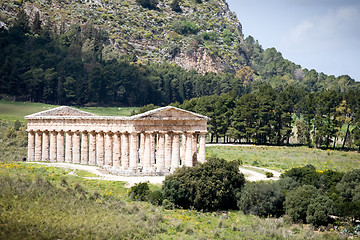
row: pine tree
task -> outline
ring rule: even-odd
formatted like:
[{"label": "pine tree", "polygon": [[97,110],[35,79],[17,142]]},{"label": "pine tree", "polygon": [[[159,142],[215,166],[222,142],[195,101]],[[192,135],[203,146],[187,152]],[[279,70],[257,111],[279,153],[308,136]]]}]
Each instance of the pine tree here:
[{"label": "pine tree", "polygon": [[17,14],[15,24],[16,25],[20,27],[24,33],[30,32],[29,31],[29,20],[28,16],[24,10],[25,9],[20,9],[18,13]]},{"label": "pine tree", "polygon": [[40,34],[42,29],[41,28],[41,23],[40,16],[39,12],[36,12],[35,15],[34,20],[32,24],[32,32],[35,34]]}]

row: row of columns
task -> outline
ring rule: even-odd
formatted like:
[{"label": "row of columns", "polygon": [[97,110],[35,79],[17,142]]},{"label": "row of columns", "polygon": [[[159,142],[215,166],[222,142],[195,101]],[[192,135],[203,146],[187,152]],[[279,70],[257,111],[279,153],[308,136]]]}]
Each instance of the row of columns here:
[{"label": "row of columns", "polygon": [[28,131],[28,157],[29,161],[40,161],[63,162],[104,166],[111,166],[116,169],[133,173],[141,172],[147,174],[173,172],[178,166],[191,166],[195,165],[197,161],[205,162],[205,133],[183,132],[133,132],[129,133],[111,132],[63,131]]}]

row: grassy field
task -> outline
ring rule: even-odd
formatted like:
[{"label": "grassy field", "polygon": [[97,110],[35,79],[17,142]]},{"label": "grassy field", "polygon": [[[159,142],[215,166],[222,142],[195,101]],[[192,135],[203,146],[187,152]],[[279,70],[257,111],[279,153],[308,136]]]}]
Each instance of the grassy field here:
[{"label": "grassy field", "polygon": [[313,231],[309,225],[293,224],[286,218],[260,218],[249,215],[245,215],[238,211],[220,212],[203,212],[179,209],[168,210],[145,202],[133,202],[127,196],[127,190],[122,182],[114,182],[82,179],[83,172],[77,172],[78,176],[69,175],[67,170],[27,163],[20,163],[12,162],[8,163],[0,162],[0,239],[341,239],[337,233],[318,233]]},{"label": "grassy field", "polygon": [[[15,120],[24,121],[24,116],[42,111],[48,110],[59,106],[51,105],[40,103],[18,102],[14,102],[10,101],[0,100],[0,120],[15,121]],[[140,108],[134,107],[120,107],[122,108],[116,107],[74,107],[76,108],[85,111],[93,113],[98,115],[119,116],[129,116],[135,111]]]},{"label": "grassy field", "polygon": [[207,156],[220,157],[229,161],[238,159],[242,160],[243,164],[268,168],[275,170],[287,170],[296,167],[304,166],[308,164],[311,164],[319,170],[326,170],[328,169],[340,171],[347,171],[356,168],[360,168],[360,153],[355,151],[349,152],[329,150],[324,150],[305,147],[288,147],[266,146],[207,146],[206,151]]}]

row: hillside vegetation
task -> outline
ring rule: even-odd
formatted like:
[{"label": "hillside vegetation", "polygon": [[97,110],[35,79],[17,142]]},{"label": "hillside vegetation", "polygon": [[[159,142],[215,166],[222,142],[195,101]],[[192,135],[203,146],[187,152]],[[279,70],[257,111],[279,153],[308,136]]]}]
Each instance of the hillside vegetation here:
[{"label": "hillside vegetation", "polygon": [[153,5],[140,1],[60,1],[20,1],[3,0],[1,4],[0,55],[0,94],[11,95],[14,99],[57,104],[137,106],[148,104],[166,105],[172,102],[180,102],[201,96],[233,92],[239,97],[254,90],[258,86],[267,82],[278,92],[290,85],[308,92],[334,91],[343,93],[360,88],[359,84],[348,76],[332,76],[305,69],[286,59],[274,48],[265,49],[251,36],[243,39],[240,23],[223,0],[196,1],[154,1]]}]

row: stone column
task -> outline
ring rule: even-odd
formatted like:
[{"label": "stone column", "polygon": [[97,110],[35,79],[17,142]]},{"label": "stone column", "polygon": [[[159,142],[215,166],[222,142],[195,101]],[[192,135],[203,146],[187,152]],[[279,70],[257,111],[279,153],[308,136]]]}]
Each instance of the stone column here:
[{"label": "stone column", "polygon": [[42,146],[42,161],[49,161],[49,133],[48,131],[44,131],[43,133]]},{"label": "stone column", "polygon": [[113,133],[111,132],[107,132],[105,135],[105,155],[104,153],[105,161],[105,165],[112,166],[113,164],[112,151],[113,153],[112,147],[113,149]]},{"label": "stone column", "polygon": [[50,156],[49,158],[51,162],[56,162],[57,158],[56,152],[57,150],[57,136],[58,132],[56,131],[51,131],[50,134]]},{"label": "stone column", "polygon": [[171,172],[173,172],[179,167],[180,163],[180,135],[178,133],[174,133],[173,135],[172,150],[171,167]]},{"label": "stone column", "polygon": [[164,170],[169,171],[171,167],[171,160],[172,142],[172,136],[170,132],[167,132],[165,135],[165,166]]},{"label": "stone column", "polygon": [[155,164],[155,133],[151,133],[153,134],[150,134],[150,138],[151,146],[150,150],[151,154],[150,159],[151,157],[151,166],[154,166]]},{"label": "stone column", "polygon": [[88,164],[89,160],[89,144],[88,146],[89,139],[89,135],[87,131],[83,131],[81,134],[81,164]]},{"label": "stone column", "polygon": [[116,168],[120,168],[121,164],[121,150],[120,146],[121,144],[121,140],[120,133],[118,132],[114,134],[113,139],[113,166]]},{"label": "stone column", "polygon": [[185,166],[193,166],[192,149],[192,133],[187,133],[186,136],[185,153]]},{"label": "stone column", "polygon": [[183,165],[185,165],[185,161],[186,145],[186,139],[187,135],[184,133],[182,134],[181,145],[181,165],[185,166]]},{"label": "stone column", "polygon": [[192,135],[192,152],[193,166],[195,166],[197,162],[197,135],[196,133]]},{"label": "stone column", "polygon": [[28,133],[28,152],[27,157],[28,161],[34,161],[35,159],[35,132],[31,130]]},{"label": "stone column", "polygon": [[104,132],[99,132],[96,137],[97,141],[96,146],[96,164],[99,166],[103,166],[104,164]]},{"label": "stone column", "polygon": [[121,135],[121,142],[122,140],[121,149],[121,164],[124,169],[128,169],[129,167],[129,134],[127,133],[125,133]]},{"label": "stone column", "polygon": [[80,151],[80,134],[82,134],[78,131],[76,131],[73,135],[73,163],[80,164],[80,158],[81,160]]},{"label": "stone column", "polygon": [[158,172],[163,172],[165,165],[165,133],[160,132],[158,135],[157,153],[156,163],[157,171]]},{"label": "stone column", "polygon": [[90,133],[89,140],[89,159],[88,161],[89,165],[96,165],[96,137],[97,133],[95,131],[91,131]]},{"label": "stone column", "polygon": [[72,142],[72,138],[73,132],[69,131],[67,131],[66,133],[65,142],[66,140],[65,153],[65,162],[70,163],[72,162],[72,154],[73,148],[72,150],[73,145]]},{"label": "stone column", "polygon": [[199,138],[200,138],[199,141],[199,145],[198,160],[199,162],[204,163],[206,160],[205,142],[206,138],[204,137],[206,137],[206,133],[200,133]]},{"label": "stone column", "polygon": [[36,131],[35,140],[35,161],[41,161],[42,153],[42,132],[40,131]]},{"label": "stone column", "polygon": [[144,141],[143,163],[143,171],[146,172],[150,172],[152,170],[151,165],[151,144],[150,133],[147,132],[143,134],[144,138],[145,138]]},{"label": "stone column", "polygon": [[129,169],[133,170],[134,172],[137,168],[138,158],[138,133],[134,132],[130,134],[130,147],[129,156],[130,160],[129,165]]},{"label": "stone column", "polygon": [[143,164],[144,164],[144,159],[145,143],[145,134],[143,131],[140,135],[140,139],[139,154],[140,163]]},{"label": "stone column", "polygon": [[65,156],[64,151],[65,147],[64,136],[64,131],[59,131],[57,137],[57,162],[64,162],[65,160]]}]

